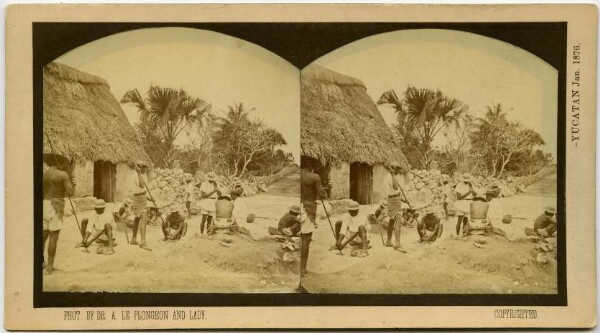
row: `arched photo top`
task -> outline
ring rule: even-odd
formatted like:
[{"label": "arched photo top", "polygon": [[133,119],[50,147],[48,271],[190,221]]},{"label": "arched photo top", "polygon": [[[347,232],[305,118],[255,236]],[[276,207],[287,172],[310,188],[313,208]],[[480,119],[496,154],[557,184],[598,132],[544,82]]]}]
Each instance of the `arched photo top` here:
[{"label": "arched photo top", "polygon": [[[413,29],[384,33],[364,38],[346,45],[314,61],[311,65],[315,64],[362,81],[371,99],[377,102],[383,93],[392,90],[400,95],[410,86],[442,91],[446,95],[464,102],[475,116],[482,116],[487,107],[499,103],[508,111],[510,117],[539,132],[546,143],[542,149],[556,156],[557,124],[558,71],[540,58],[533,54],[506,42],[472,33],[453,30],[435,29]],[[390,126],[397,120],[394,111],[384,105],[378,105],[380,112]]]},{"label": "arched photo top", "polygon": [[[126,31],[96,40],[65,53],[53,61],[102,78],[108,82],[112,94],[119,100],[130,90],[137,89],[143,96],[151,85],[180,89],[211,104],[214,112],[221,116],[225,115],[229,107],[241,103],[249,110],[254,108],[250,117],[255,117],[282,133],[287,144],[281,148],[298,158],[299,144],[299,70],[281,57],[256,44],[221,33],[198,29],[174,27],[159,27]],[[139,111],[131,104],[120,104],[132,125],[139,121]]]}]

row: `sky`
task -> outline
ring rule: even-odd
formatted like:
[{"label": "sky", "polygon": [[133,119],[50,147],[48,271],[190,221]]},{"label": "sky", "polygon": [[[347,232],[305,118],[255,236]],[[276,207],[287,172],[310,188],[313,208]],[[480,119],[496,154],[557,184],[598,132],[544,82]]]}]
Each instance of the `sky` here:
[{"label": "sky", "polygon": [[[300,140],[300,121],[299,72],[297,68],[273,53],[255,44],[222,34],[203,30],[184,28],[151,28],[131,31],[117,34],[97,40],[70,51],[54,60],[85,72],[104,78],[109,84],[113,95],[119,100],[129,90],[136,88],[144,95],[151,84],[168,87],[184,89],[193,96],[201,98],[212,104],[213,108],[217,113],[225,111],[228,105],[242,102],[247,107],[256,109],[252,114],[280,132],[288,143],[282,150],[292,153],[299,162]],[[121,104],[132,125],[140,120],[136,107]],[[187,140],[183,135],[176,143],[185,144]]]},{"label": "sky", "polygon": [[[448,96],[458,99],[469,105],[471,114],[482,117],[486,106],[501,103],[511,119],[520,121],[526,126],[539,132],[546,143],[541,149],[556,156],[557,96],[558,71],[533,54],[505,42],[474,34],[448,30],[423,29],[391,32],[365,38],[342,47],[318,59],[315,63],[343,74],[357,78],[364,82],[368,93],[375,102],[383,92],[394,89],[400,97],[409,85],[421,88],[439,89]],[[394,111],[390,106],[377,106],[388,124],[395,122]]]}]

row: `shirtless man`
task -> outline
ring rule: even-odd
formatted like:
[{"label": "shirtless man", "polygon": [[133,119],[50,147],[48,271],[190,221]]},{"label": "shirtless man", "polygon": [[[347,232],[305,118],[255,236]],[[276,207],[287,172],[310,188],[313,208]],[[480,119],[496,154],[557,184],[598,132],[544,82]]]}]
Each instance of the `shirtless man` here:
[{"label": "shirtless man", "polygon": [[309,248],[312,236],[316,226],[317,200],[320,199],[325,199],[327,195],[322,185],[319,175],[315,173],[313,163],[307,159],[305,160],[301,160],[301,198],[304,209],[308,218],[302,219],[301,226],[301,276],[305,275],[309,253]]},{"label": "shirtless man", "polygon": [[[148,250],[150,250],[146,243],[146,227],[148,223],[147,195],[145,183],[141,175],[140,167],[143,165],[143,162],[136,162],[133,166],[137,173],[137,177],[134,177],[133,187],[132,208],[132,212],[134,216],[132,238],[130,245],[139,245],[139,247]],[[138,230],[140,231],[141,241],[139,244],[137,241],[137,234]]]},{"label": "shirtless man", "polygon": [[[56,253],[58,240],[63,221],[65,204],[65,197],[73,195],[73,187],[66,171],[66,166],[52,164],[43,174],[43,237],[42,260],[47,274],[52,274],[55,269],[54,264]],[[49,238],[48,253],[48,263],[46,267],[44,259],[44,249]]]},{"label": "shirtless man", "polygon": [[[43,231],[42,236],[44,243],[42,250],[42,261],[46,269],[47,274],[54,272],[54,258],[56,258],[56,250],[58,243],[58,237],[62,225],[65,212],[65,196],[73,196],[73,186],[69,180],[69,176],[65,170],[67,165],[55,165],[59,163],[55,160],[56,164],[52,164],[48,170],[44,171],[43,186],[44,199],[43,224]],[[44,251],[47,239],[51,239],[48,245],[48,266],[44,260]]]}]

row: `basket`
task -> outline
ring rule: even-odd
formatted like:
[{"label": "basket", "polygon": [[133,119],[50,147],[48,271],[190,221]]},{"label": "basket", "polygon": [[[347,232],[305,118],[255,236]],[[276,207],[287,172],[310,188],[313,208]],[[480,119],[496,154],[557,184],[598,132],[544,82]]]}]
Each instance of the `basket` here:
[{"label": "basket", "polygon": [[487,217],[487,213],[489,208],[489,204],[487,202],[479,201],[474,201],[470,203],[470,217],[473,219],[486,219]]}]

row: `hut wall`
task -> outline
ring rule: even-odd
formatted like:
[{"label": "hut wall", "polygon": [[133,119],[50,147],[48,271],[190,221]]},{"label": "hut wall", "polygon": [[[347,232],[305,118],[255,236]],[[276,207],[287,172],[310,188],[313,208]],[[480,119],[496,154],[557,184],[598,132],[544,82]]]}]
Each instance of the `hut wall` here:
[{"label": "hut wall", "polygon": [[332,188],[331,187],[330,199],[338,199],[349,198],[350,192],[349,179],[350,181],[350,165],[347,163],[343,163],[340,167],[334,168],[330,170],[329,178]]},{"label": "hut wall", "polygon": [[390,174],[387,168],[380,164],[378,164],[373,166],[373,202],[378,203],[387,199],[386,179]]},{"label": "hut wall", "polygon": [[[123,201],[126,197],[131,197],[133,193],[133,186],[137,172],[133,169],[128,166],[127,163],[120,163],[116,165],[116,201],[119,202]],[[146,173],[142,173],[143,180],[147,180],[147,176]]]},{"label": "hut wall", "polygon": [[93,196],[93,169],[94,163],[91,161],[86,161],[81,163],[76,164],[73,170],[72,176],[75,183],[76,183],[74,196],[77,197]]}]

